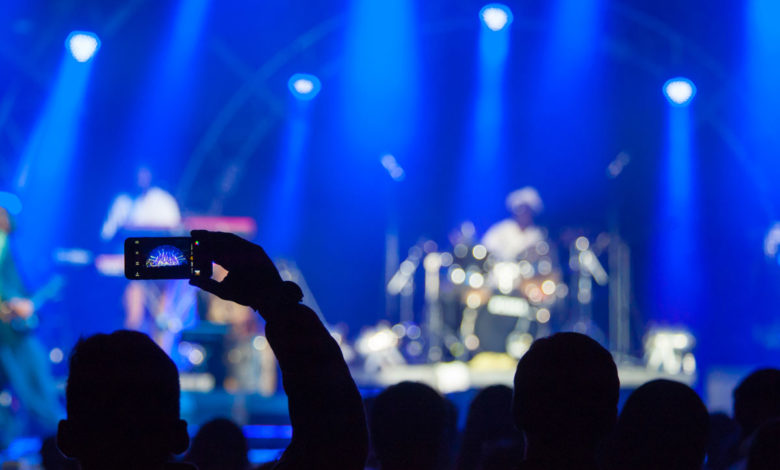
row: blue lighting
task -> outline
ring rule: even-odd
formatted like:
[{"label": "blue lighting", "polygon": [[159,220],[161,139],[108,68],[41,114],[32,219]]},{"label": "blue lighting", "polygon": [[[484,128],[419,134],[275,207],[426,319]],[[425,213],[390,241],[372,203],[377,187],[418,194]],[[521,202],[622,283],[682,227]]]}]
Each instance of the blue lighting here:
[{"label": "blue lighting", "polygon": [[351,4],[346,33],[343,79],[340,83],[339,93],[342,101],[340,129],[345,133],[344,141],[348,149],[344,154],[356,157],[366,168],[375,167],[375,156],[390,151],[402,154],[417,145],[416,133],[426,111],[425,107],[420,105],[422,77],[420,73],[418,47],[418,3],[411,0],[396,0],[384,2],[373,0],[353,0]]},{"label": "blue lighting", "polygon": [[247,454],[249,462],[253,464],[261,464],[269,462],[276,460],[281,456],[285,449],[250,449]]},{"label": "blue lighting", "polygon": [[61,231],[70,220],[74,187],[79,187],[78,174],[74,167],[77,163],[79,132],[83,108],[93,61],[82,63],[72,56],[71,51],[65,49],[58,73],[52,82],[50,94],[26,142],[15,177],[15,191],[24,202],[24,210],[18,215],[17,242],[20,264],[27,279],[34,284],[50,275],[50,257],[38,253],[51,253],[61,240]]},{"label": "blue lighting", "polygon": [[246,438],[251,440],[256,439],[273,439],[286,440],[292,438],[292,426],[288,425],[245,425],[243,428],[243,432]]},{"label": "blue lighting", "polygon": [[98,37],[95,33],[83,31],[74,31],[67,37],[65,45],[67,49],[75,60],[81,63],[87,62],[91,60],[100,47],[101,43]]},{"label": "blue lighting", "polygon": [[745,116],[739,119],[743,126],[743,131],[754,145],[752,152],[756,159],[756,163],[771,168],[777,168],[778,162],[776,150],[780,144],[780,135],[777,131],[777,124],[780,117],[780,97],[777,91],[777,83],[780,83],[780,63],[777,59],[780,54],[780,28],[777,28],[777,18],[780,18],[780,3],[775,0],[751,0],[744,3],[747,9],[746,16],[747,23],[744,28],[746,34],[745,67],[746,82],[743,86],[745,91],[744,102]]},{"label": "blue lighting", "polygon": [[697,194],[699,185],[695,147],[692,108],[674,104],[667,109],[668,114],[665,157],[662,161],[657,223],[661,229],[655,241],[656,259],[651,285],[657,318],[669,323],[695,326],[698,317],[696,313],[701,304],[700,291],[700,281],[705,275],[699,270],[701,255],[699,248],[702,237],[699,231]]},{"label": "blue lighting", "polygon": [[486,28],[492,31],[500,31],[508,27],[513,22],[513,16],[511,11],[508,6],[497,3],[492,3],[483,7],[480,12],[480,18]]},{"label": "blue lighting", "polygon": [[300,231],[298,219],[289,215],[303,211],[301,194],[303,190],[303,173],[305,166],[311,126],[311,98],[306,96],[292,100],[281,143],[278,159],[279,163],[272,184],[265,188],[263,197],[267,202],[260,215],[262,222],[261,235],[265,248],[275,255],[294,256]]},{"label": "blue lighting", "polygon": [[16,215],[20,213],[22,209],[22,205],[21,201],[17,195],[8,192],[0,191],[0,207],[4,208],[8,213],[12,215]]},{"label": "blue lighting", "polygon": [[[211,0],[188,0],[177,2],[168,2],[175,7],[171,9],[170,26],[165,29],[167,36],[161,37],[155,48],[144,52],[152,56],[140,97],[135,104],[125,135],[128,140],[122,146],[124,154],[121,160],[127,164],[115,174],[126,182],[128,169],[148,165],[155,183],[162,181],[170,182],[173,174],[178,174],[182,160],[189,150],[186,146],[185,136],[196,113],[194,91],[201,77],[197,70],[202,56],[199,52],[202,45],[203,31],[208,22]],[[152,156],[165,156],[156,159]]]},{"label": "blue lighting", "polygon": [[696,87],[692,81],[683,77],[677,77],[669,80],[664,84],[663,89],[664,94],[671,105],[676,106],[688,106],[695,96],[696,94]]},{"label": "blue lighting", "polygon": [[[457,220],[469,219],[478,224],[486,223],[494,215],[483,209],[485,198],[502,198],[497,194],[504,190],[501,182],[504,153],[506,149],[507,135],[505,131],[505,117],[506,88],[505,79],[510,47],[510,29],[506,27],[511,20],[511,13],[504,5],[490,4],[483,8],[480,14],[484,26],[479,30],[478,43],[478,63],[473,110],[470,117],[471,125],[464,148],[466,153],[460,170],[461,190],[458,194],[457,211],[455,215]],[[483,198],[474,198],[475,193],[481,194]]]},{"label": "blue lighting", "polygon": [[303,100],[313,100],[321,90],[321,82],[316,76],[309,74],[298,73],[291,76],[288,82],[288,86],[292,94],[296,99]]}]

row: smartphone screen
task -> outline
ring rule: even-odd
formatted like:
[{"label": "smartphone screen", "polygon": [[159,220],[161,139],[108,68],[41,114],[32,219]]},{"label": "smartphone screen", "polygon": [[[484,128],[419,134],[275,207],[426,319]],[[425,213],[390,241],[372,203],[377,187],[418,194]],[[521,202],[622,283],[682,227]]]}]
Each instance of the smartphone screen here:
[{"label": "smartphone screen", "polygon": [[139,237],[125,239],[125,276],[129,279],[187,279],[195,277],[211,277],[211,261],[198,259],[200,242],[190,237]]}]

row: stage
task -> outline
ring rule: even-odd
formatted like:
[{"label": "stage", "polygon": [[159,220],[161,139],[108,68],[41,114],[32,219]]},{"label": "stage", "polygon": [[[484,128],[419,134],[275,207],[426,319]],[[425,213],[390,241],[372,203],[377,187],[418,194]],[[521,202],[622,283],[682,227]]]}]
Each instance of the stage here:
[{"label": "stage", "polygon": [[[171,357],[181,374],[182,412],[195,427],[220,414],[234,417],[255,437],[254,450],[283,449],[289,429],[276,362],[258,313],[191,286],[187,280],[210,272],[221,281],[228,271],[200,258],[191,230],[230,231],[263,247],[284,279],[300,285],[304,298],[339,344],[357,384],[366,396],[402,380],[420,381],[457,398],[461,412],[474,391],[492,384],[511,385],[516,364],[537,339],[568,330],[588,334],[614,355],[624,393],[653,379],[666,378],[692,386],[712,410],[730,411],[733,384],[757,366],[777,366],[780,350],[780,171],[778,24],[780,8],[770,1],[656,2],[629,0],[482,3],[472,0],[388,0],[253,2],[222,0],[102,2],[97,1],[0,2],[0,185],[0,330],[0,344],[24,344],[26,354],[7,352],[7,363],[28,373],[11,374],[0,365],[0,416],[12,429],[0,444],[33,447],[62,417],[70,354],[78,339],[123,328],[145,332]],[[39,414],[29,412],[38,401],[49,404]]]}]

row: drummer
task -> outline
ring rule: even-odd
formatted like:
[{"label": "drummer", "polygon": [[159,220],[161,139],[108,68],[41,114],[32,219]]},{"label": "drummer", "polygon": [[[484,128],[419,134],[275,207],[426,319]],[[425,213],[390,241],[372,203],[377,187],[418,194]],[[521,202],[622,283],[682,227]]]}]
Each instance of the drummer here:
[{"label": "drummer", "polygon": [[482,243],[492,255],[500,261],[514,261],[518,259],[530,248],[534,247],[537,243],[545,240],[546,236],[544,230],[534,224],[534,217],[543,210],[543,203],[536,189],[529,186],[510,192],[506,199],[507,209],[512,213],[512,217],[503,220],[491,226],[482,238]]}]

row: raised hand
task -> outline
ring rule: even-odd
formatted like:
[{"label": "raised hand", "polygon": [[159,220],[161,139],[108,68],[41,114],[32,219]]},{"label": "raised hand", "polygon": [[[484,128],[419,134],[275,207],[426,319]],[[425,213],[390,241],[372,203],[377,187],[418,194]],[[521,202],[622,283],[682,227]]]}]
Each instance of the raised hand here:
[{"label": "raised hand", "polygon": [[190,284],[196,286],[221,298],[258,309],[262,299],[263,293],[279,289],[282,284],[282,280],[275,266],[262,248],[255,244],[230,233],[193,230],[191,234],[194,240],[198,241],[198,256],[203,256],[226,269],[229,273],[221,282],[211,279],[194,278],[190,280]]}]

